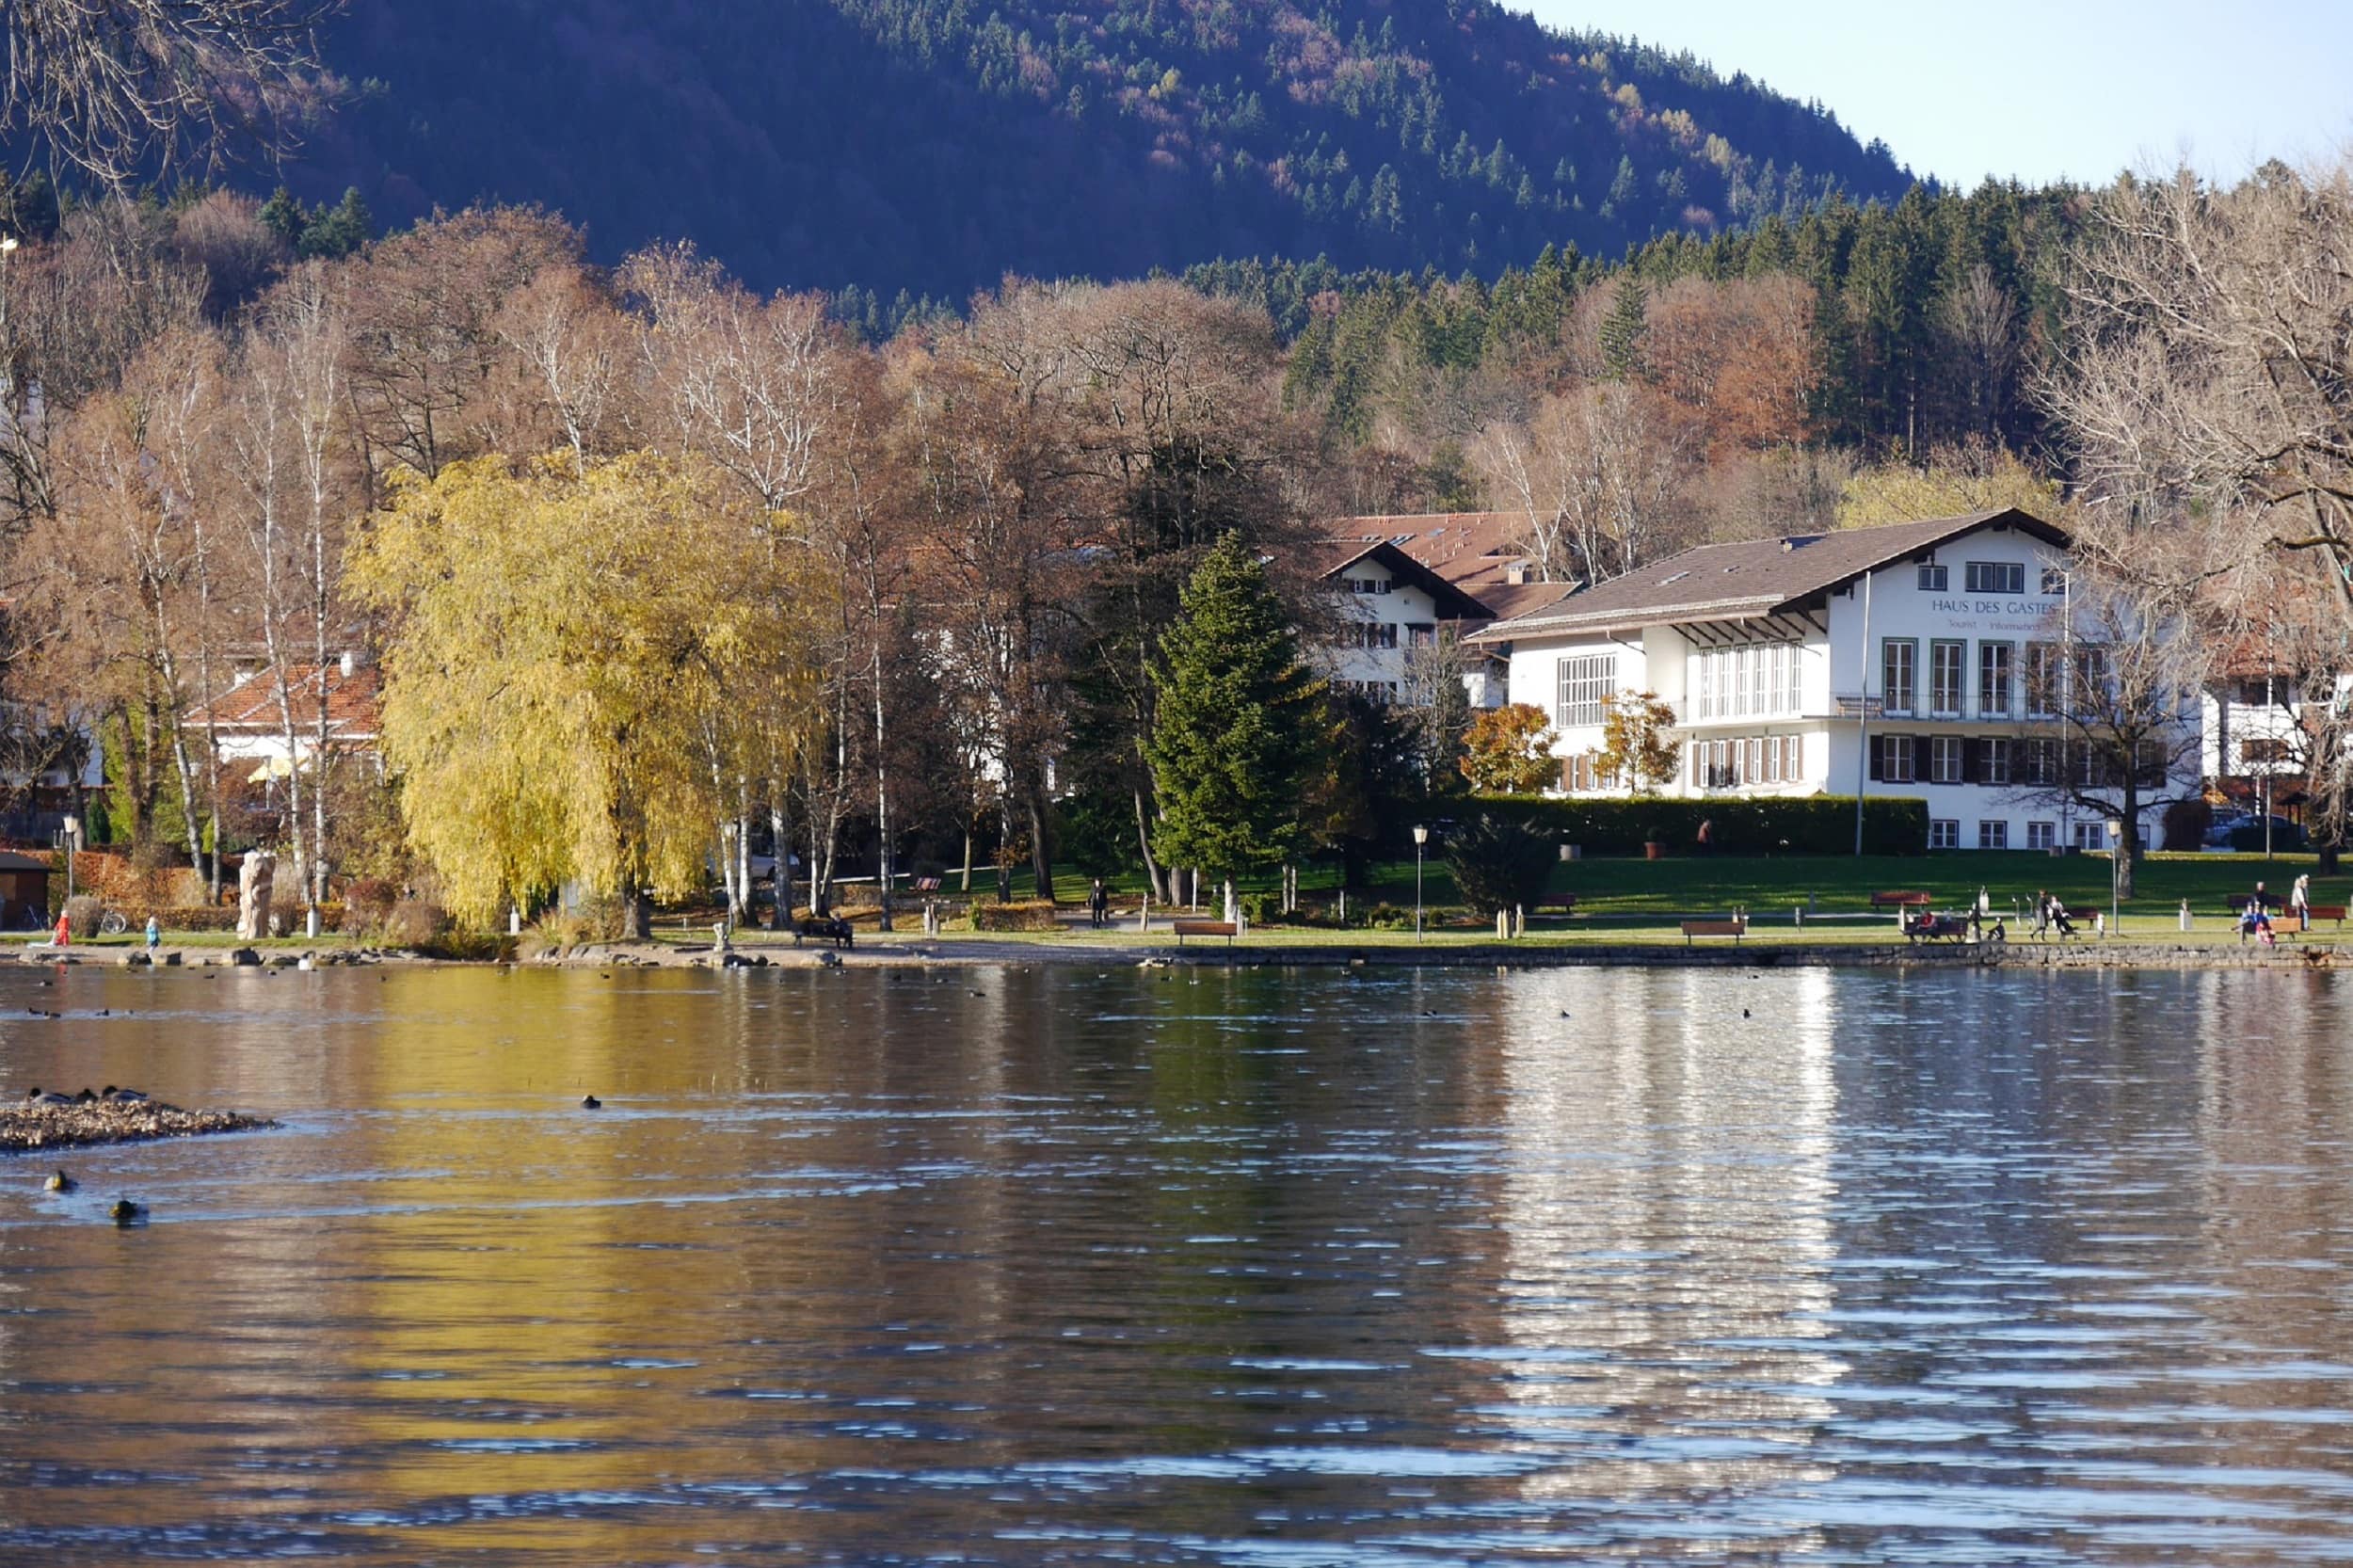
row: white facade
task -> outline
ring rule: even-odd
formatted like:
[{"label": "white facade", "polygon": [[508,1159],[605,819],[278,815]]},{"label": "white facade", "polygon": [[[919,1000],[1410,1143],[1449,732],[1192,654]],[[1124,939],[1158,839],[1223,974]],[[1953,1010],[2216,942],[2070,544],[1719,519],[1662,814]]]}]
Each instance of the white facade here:
[{"label": "white facade", "polygon": [[1369,557],[1350,563],[1334,575],[1335,585],[1346,592],[1339,642],[1325,650],[1328,677],[1342,689],[1361,691],[1385,701],[1400,701],[1406,689],[1407,660],[1412,648],[1433,644],[1437,634],[1438,608],[1431,590],[1409,581],[1378,559]]},{"label": "white facade", "polygon": [[[1541,708],[1555,727],[1566,793],[1625,793],[1625,784],[1596,776],[1605,694],[1653,692],[1673,709],[1681,766],[1663,792],[1685,797],[1832,794],[1916,797],[1927,803],[1932,848],[2108,848],[2108,823],[2034,786],[2081,765],[2053,708],[2061,690],[2068,556],[2051,530],[2016,513],[1943,532],[1919,523],[1779,542],[1704,548],[1625,580],[1484,634],[1489,642],[1509,642],[1510,700]],[[1849,558],[1869,562],[1867,535],[1884,532],[1896,547],[1915,536],[1931,542],[1849,573],[1837,568]],[[1819,579],[1809,583],[1805,554],[1828,540]],[[2144,805],[2142,843],[2153,843],[2160,801]],[[2169,780],[2143,798],[2179,793],[2196,781]]]}]

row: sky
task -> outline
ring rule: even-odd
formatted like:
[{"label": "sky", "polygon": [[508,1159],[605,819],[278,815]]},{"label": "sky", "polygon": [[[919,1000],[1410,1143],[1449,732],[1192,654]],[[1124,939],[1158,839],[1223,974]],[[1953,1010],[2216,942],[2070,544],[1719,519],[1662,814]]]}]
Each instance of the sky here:
[{"label": "sky", "polygon": [[1698,56],[1727,75],[1740,70],[1792,98],[1821,100],[1862,140],[1880,137],[1916,173],[1968,187],[1989,174],[2040,185],[2061,178],[2102,184],[2126,167],[2172,166],[2184,155],[2207,174],[2230,178],[2274,155],[2295,164],[2353,146],[2353,0],[2246,0],[2235,7],[2179,0],[1973,0],[1964,6],[1881,0],[1503,0],[1557,27],[1597,30]]}]

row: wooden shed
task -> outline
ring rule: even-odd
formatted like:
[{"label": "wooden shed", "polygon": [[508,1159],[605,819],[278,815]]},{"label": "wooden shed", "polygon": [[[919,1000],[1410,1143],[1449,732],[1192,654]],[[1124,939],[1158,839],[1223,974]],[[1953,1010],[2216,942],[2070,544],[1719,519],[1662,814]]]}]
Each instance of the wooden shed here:
[{"label": "wooden shed", "polygon": [[44,922],[50,907],[49,892],[50,866],[40,860],[21,853],[0,851],[0,928],[20,932]]}]

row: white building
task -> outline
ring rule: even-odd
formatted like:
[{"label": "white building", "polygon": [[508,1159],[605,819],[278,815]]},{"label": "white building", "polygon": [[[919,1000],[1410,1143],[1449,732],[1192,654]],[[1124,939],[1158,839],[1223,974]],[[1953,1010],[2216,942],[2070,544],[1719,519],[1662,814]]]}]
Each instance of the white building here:
[{"label": "white building", "polygon": [[[1338,639],[1321,651],[1326,676],[1340,689],[1363,693],[1386,703],[1406,700],[1409,692],[1408,663],[1414,648],[1434,645],[1443,624],[1459,635],[1491,623],[1494,612],[1389,540],[1329,540],[1318,564],[1320,575],[1345,597],[1338,615]],[[1474,688],[1471,697],[1478,704],[1481,691]]]},{"label": "white building", "polygon": [[[2068,541],[2062,531],[2016,509],[1881,527],[1702,547],[1490,627],[1472,641],[1508,654],[1510,700],[1545,709],[1558,733],[1565,792],[1622,793],[1622,785],[1595,776],[1606,696],[1652,691],[1673,707],[1682,766],[1667,792],[1685,796],[1833,793],[1918,797],[1928,804],[1930,848],[2107,848],[2107,821],[2036,790],[2088,765],[2056,710],[2064,687]],[[2184,787],[2170,779],[2148,792],[2144,831],[2153,828],[2158,797]]]}]

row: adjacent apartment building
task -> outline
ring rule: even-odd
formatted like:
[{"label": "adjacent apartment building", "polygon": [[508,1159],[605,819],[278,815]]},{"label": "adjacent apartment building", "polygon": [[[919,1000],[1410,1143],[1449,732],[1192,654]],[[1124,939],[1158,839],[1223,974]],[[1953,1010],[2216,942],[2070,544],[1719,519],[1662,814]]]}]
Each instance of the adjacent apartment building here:
[{"label": "adjacent apartment building", "polygon": [[[2015,509],[1895,525],[1703,547],[1494,624],[1470,640],[1507,660],[1509,700],[1544,708],[1557,730],[1564,792],[1622,793],[1624,785],[1598,773],[1605,698],[1619,693],[1654,692],[1673,708],[1683,765],[1669,792],[1685,796],[1833,793],[1921,797],[1929,807],[1930,848],[2107,848],[2112,833],[2105,816],[2063,803],[2050,786],[2103,766],[2061,720],[2074,680],[2103,680],[2100,649],[2068,639],[2069,539],[2059,529]],[[2196,778],[2143,778],[2150,843],[2162,800],[2196,791]]]}]

